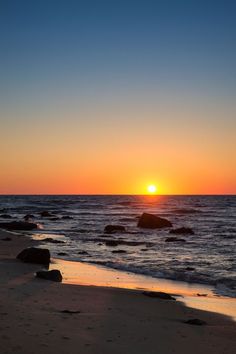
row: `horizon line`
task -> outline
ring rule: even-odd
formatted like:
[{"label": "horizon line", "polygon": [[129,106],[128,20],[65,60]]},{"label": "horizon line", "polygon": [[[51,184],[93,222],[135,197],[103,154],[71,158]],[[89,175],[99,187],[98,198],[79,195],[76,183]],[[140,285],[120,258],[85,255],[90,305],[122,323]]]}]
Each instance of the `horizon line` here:
[{"label": "horizon line", "polygon": [[6,194],[1,194],[0,192],[0,196],[152,196],[150,197],[157,196],[236,196],[236,194],[232,193],[220,194],[222,193],[214,194],[200,194],[202,193],[194,194],[145,194],[137,194],[117,193],[113,193],[115,194],[109,193],[97,194],[75,193],[77,194],[69,193],[55,193],[57,194],[51,193],[45,193],[47,194],[41,193],[37,193],[35,194],[29,193],[23,194],[25,193],[18,193],[12,194],[14,193]]}]

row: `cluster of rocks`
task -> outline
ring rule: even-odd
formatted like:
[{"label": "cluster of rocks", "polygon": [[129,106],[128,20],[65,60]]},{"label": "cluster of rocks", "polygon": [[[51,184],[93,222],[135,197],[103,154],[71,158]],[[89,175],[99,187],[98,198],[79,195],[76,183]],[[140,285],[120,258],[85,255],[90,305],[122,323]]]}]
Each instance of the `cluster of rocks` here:
[{"label": "cluster of rocks", "polygon": [[[17,255],[17,259],[25,263],[27,263],[40,264],[45,266],[48,267],[50,263],[50,253],[48,249],[44,249],[40,248],[30,247],[31,248],[27,248],[22,251]],[[62,276],[60,271],[58,270],[52,270],[48,271],[46,270],[43,270],[36,272],[36,277],[57,282],[61,282],[62,280]]]},{"label": "cluster of rocks", "polygon": [[[18,231],[29,231],[40,228],[40,226],[38,223],[31,221],[36,218],[36,216],[32,214],[27,214],[23,217],[24,221],[22,221],[0,222],[0,228],[7,230]],[[69,215],[64,215],[61,217],[59,217],[52,213],[48,211],[43,211],[39,213],[39,216],[43,218],[48,218],[52,221],[61,220],[68,220],[73,219],[73,217]],[[1,214],[0,217],[2,219],[12,219],[13,217],[9,214]]]},{"label": "cluster of rocks", "polygon": [[[164,218],[148,213],[144,213],[138,218],[138,222],[137,226],[140,228],[155,229],[165,228],[169,228],[173,226],[171,222]],[[121,225],[107,225],[104,230],[104,234],[122,233],[126,232],[126,228]],[[182,227],[174,229],[169,231],[170,234],[179,235],[194,235],[194,231],[188,227]],[[135,245],[131,242],[119,240],[103,240],[107,246],[116,246],[120,244]],[[186,240],[182,238],[173,237],[169,237],[164,240],[168,243],[171,242],[186,242]]]}]

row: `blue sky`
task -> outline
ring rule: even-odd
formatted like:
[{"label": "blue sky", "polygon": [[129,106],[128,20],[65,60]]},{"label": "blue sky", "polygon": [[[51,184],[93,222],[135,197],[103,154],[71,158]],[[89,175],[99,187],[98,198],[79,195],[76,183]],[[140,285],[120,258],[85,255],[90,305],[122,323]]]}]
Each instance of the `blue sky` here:
[{"label": "blue sky", "polygon": [[126,90],[135,90],[141,85],[152,88],[163,86],[170,89],[180,87],[185,90],[205,90],[210,94],[216,90],[225,95],[235,94],[236,29],[235,22],[236,3],[232,1],[103,1],[20,1],[2,0],[0,7],[1,59],[1,88],[11,89],[13,95],[28,93],[39,95],[43,88],[70,93],[76,90],[109,90],[114,89],[114,93],[122,87]]}]

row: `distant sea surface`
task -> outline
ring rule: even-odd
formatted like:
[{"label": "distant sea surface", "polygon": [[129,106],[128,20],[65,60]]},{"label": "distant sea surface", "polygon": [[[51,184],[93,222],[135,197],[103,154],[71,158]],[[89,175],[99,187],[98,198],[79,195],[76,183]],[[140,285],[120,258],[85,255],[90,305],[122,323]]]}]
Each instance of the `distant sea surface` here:
[{"label": "distant sea surface", "polygon": [[[161,278],[213,285],[218,293],[230,296],[236,297],[236,196],[109,196],[56,196],[0,196],[0,222],[8,221],[1,216],[7,214],[11,216],[10,220],[21,220],[27,214],[34,214],[32,221],[41,224],[41,229],[35,231],[30,234],[37,239],[48,237],[66,242],[61,244],[50,244],[44,243],[44,247],[49,247],[53,256],[57,258],[60,252],[67,253],[60,258],[78,261],[101,264],[108,267],[151,276]],[[195,235],[178,235],[186,242],[165,242],[166,238],[174,235],[169,234],[170,228],[150,230],[137,228],[138,218],[143,212],[147,212],[164,217],[173,222],[173,228],[183,227],[189,227],[193,229]],[[105,234],[104,227],[109,224],[123,225],[126,229],[125,233]],[[123,243],[117,246],[109,246],[105,243],[109,240],[117,240]],[[46,218],[40,215],[41,211],[48,211],[54,216]],[[122,253],[113,252],[120,250],[126,252]]]}]

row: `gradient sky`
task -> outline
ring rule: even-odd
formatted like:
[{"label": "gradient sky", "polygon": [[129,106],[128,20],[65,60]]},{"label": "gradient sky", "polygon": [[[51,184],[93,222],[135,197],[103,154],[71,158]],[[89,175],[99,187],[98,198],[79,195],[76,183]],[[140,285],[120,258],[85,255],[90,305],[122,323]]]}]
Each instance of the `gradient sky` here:
[{"label": "gradient sky", "polygon": [[236,1],[167,0],[119,1],[27,0],[0,0],[0,147],[1,151],[0,178],[0,193],[7,194],[67,193],[78,194],[99,194],[114,193],[141,194],[145,192],[147,184],[155,183],[162,194],[236,194]]}]

